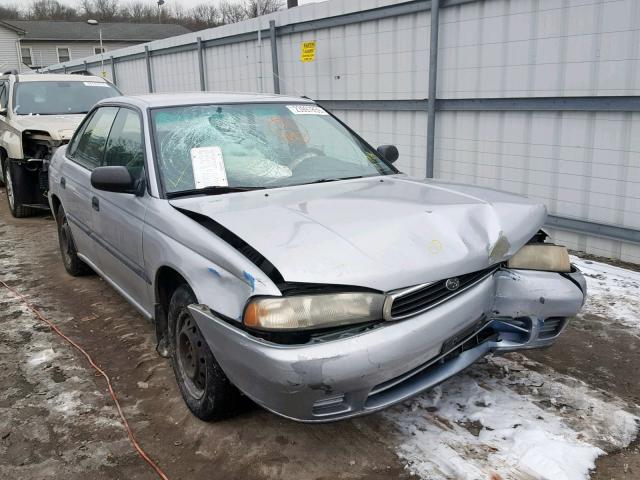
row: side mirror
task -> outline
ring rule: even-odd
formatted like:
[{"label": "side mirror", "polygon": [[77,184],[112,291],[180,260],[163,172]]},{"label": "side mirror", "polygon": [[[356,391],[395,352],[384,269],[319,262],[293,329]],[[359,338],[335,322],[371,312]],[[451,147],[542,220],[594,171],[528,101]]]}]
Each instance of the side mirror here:
[{"label": "side mirror", "polygon": [[4,108],[0,108],[0,115],[5,116],[7,115],[7,109],[6,107]]},{"label": "side mirror", "polygon": [[132,194],[136,192],[134,181],[126,167],[122,166],[106,166],[95,168],[91,174],[91,183],[93,187],[99,190],[118,193],[130,193]]},{"label": "side mirror", "polygon": [[399,158],[399,152],[396,146],[392,145],[382,145],[377,147],[377,150],[388,162],[393,163]]}]

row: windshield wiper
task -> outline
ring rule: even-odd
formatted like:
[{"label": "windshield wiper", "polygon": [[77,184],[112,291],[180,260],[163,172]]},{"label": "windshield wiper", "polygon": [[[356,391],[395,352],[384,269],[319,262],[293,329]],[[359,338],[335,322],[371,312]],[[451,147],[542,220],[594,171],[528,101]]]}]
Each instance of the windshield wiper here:
[{"label": "windshield wiper", "polygon": [[205,188],[192,189],[174,192],[167,192],[166,196],[170,199],[180,197],[194,195],[216,195],[229,193],[242,192],[264,189],[264,187],[244,187],[222,186],[210,186]]},{"label": "windshield wiper", "polygon": [[353,179],[364,178],[364,176],[362,175],[357,175],[359,176],[342,177],[328,178],[324,178],[310,182],[304,183],[305,184],[313,184],[322,183],[333,182],[343,180],[348,180]]}]

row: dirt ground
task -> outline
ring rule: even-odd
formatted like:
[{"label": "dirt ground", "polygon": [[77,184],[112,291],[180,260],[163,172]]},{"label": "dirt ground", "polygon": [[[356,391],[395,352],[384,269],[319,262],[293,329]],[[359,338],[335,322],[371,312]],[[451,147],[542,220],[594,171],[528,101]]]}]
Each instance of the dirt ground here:
[{"label": "dirt ground", "polygon": [[[142,446],[172,479],[367,479],[410,478],[413,473],[390,444],[386,417],[381,414],[325,425],[307,425],[285,420],[249,404],[238,418],[212,424],[202,422],[193,417],[182,403],[169,362],[156,355],[152,326],[97,276],[74,278],[67,275],[60,260],[54,221],[47,215],[17,221],[9,216],[4,191],[0,190],[0,279],[30,298],[45,314],[87,350],[111,378],[132,427]],[[18,303],[16,298],[0,286],[0,477],[21,479],[64,478],[152,479],[157,477],[132,449],[103,382],[79,355]],[[552,349],[528,353],[529,358],[559,373],[580,379],[591,387],[608,391],[632,406],[640,405],[640,383],[637,379],[640,362],[640,338],[624,328],[608,328],[606,320],[575,322]],[[599,458],[593,479],[640,479],[640,446],[636,440],[628,447]]]}]

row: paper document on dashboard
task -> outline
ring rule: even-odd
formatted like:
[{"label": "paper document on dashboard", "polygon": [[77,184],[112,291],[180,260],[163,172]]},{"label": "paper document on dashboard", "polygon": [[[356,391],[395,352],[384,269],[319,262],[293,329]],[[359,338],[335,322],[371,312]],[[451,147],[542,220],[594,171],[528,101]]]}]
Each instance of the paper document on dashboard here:
[{"label": "paper document on dashboard", "polygon": [[191,149],[191,156],[194,179],[196,189],[214,186],[228,186],[228,181],[222,151],[219,146],[212,146],[210,147],[200,147]]}]

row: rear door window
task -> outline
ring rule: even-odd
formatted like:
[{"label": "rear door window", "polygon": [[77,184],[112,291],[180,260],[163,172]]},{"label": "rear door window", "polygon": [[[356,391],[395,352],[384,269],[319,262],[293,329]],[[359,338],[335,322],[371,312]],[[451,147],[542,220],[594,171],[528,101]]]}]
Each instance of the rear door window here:
[{"label": "rear door window", "polygon": [[69,156],[77,163],[91,170],[101,165],[104,155],[106,143],[114,121],[119,109],[118,107],[102,107],[97,109],[82,131],[75,137],[73,143],[70,148]]}]

